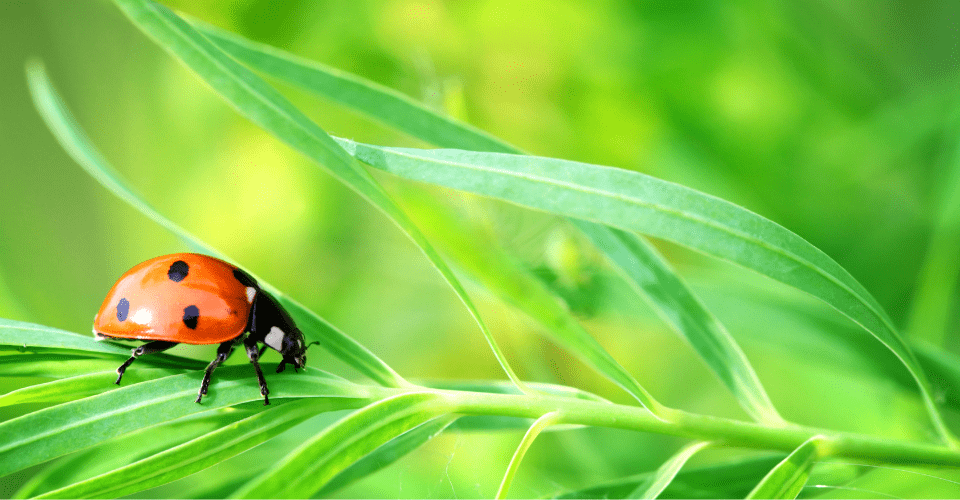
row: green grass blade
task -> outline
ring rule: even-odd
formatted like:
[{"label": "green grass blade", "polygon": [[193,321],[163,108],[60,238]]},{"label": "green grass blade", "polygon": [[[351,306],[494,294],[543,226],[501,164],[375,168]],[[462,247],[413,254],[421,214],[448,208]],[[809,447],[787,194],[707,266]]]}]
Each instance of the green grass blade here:
[{"label": "green grass blade", "polygon": [[216,44],[221,49],[235,59],[261,72],[320,95],[357,111],[381,123],[438,146],[480,151],[519,152],[515,148],[487,133],[429,109],[404,94],[343,71],[305,59],[263,44],[256,43],[234,34],[194,19],[188,18],[195,28]]},{"label": "green grass blade", "polygon": [[420,231],[367,171],[338,145],[330,136],[295,107],[275,89],[249,70],[224,53],[214,44],[198,32],[188,23],[166,8],[148,0],[114,0],[124,13],[143,31],[202,78],[223,98],[232,105],[244,116],[292,147],[315,161],[338,179],[380,210],[413,240],[451,286],[474,318],[503,369],[511,380],[523,389],[523,383],[515,374],[461,283]]},{"label": "green grass blade", "polygon": [[[36,61],[27,64],[27,79],[34,103],[44,121],[64,148],[79,165],[112,193],[152,220],[176,235],[196,250],[231,261],[231,260],[155,210],[127,185],[94,146],[66,107],[50,82],[42,65]],[[323,340],[322,345],[336,356],[379,383],[386,386],[401,387],[405,385],[405,381],[385,363],[364,347],[314,313],[259,278],[259,283],[278,298],[308,337],[311,333]]]},{"label": "green grass blade", "polygon": [[627,497],[633,499],[654,499],[659,497],[675,478],[677,474],[680,470],[693,455],[710,444],[709,442],[697,442],[689,445],[680,450],[660,467],[646,480],[640,483]]},{"label": "green grass blade", "polygon": [[[25,387],[0,396],[0,407],[16,404],[40,402],[53,403],[58,403],[80,399],[112,390],[120,387],[110,382],[116,379],[116,370],[91,373],[69,377],[45,383]],[[182,370],[173,371],[169,369],[147,368],[139,368],[124,376],[124,384],[133,384],[148,380],[181,372]]]},{"label": "green grass blade", "polygon": [[[0,351],[6,349],[31,352],[51,350],[75,355],[81,352],[100,357],[104,355],[124,359],[130,356],[131,349],[107,342],[98,342],[92,336],[87,336],[46,326],[0,318]],[[163,353],[146,358],[143,363],[157,366],[195,368],[202,368],[205,364],[197,361]]]},{"label": "green grass blade", "polygon": [[[757,457],[746,457],[715,464],[680,470],[674,479],[662,492],[661,498],[701,498],[705,499],[724,498],[744,498],[769,470],[780,462],[784,455],[765,455]],[[625,498],[640,486],[654,480],[659,471],[653,471],[602,483],[585,488],[554,495],[554,498],[568,499],[585,498]]]},{"label": "green grass blade", "polygon": [[[194,402],[203,373],[199,372],[171,376],[127,386],[102,394],[47,408],[0,423],[0,476],[94,445],[108,439],[139,429],[197,413],[260,399],[259,389],[249,366],[230,366],[217,369],[210,392],[200,405]],[[314,369],[305,372],[271,375],[271,395],[276,399],[287,397],[366,397],[366,389]],[[269,372],[272,367],[264,364],[264,370]],[[104,380],[105,385],[113,384],[113,380]]]},{"label": "green grass blade", "polygon": [[35,475],[14,494],[13,498],[30,498],[108,472],[208,433],[229,425],[233,422],[252,415],[253,411],[234,408],[216,410],[143,429],[107,441],[87,450],[66,456],[52,462]]},{"label": "green grass blade", "polygon": [[404,178],[435,184],[499,199],[543,211],[596,222],[669,240],[715,257],[731,261],[804,291],[824,301],[871,333],[901,359],[917,383],[935,429],[947,443],[954,442],[930,393],[928,382],[914,357],[879,304],[846,270],[821,251],[795,234],[771,221],[731,203],[682,186],[631,171],[556,159],[493,153],[480,153],[456,150],[426,150],[372,146],[341,139],[341,144],[361,161]]},{"label": "green grass blade", "polygon": [[430,420],[404,433],[390,441],[348,467],[341,472],[317,492],[316,496],[322,498],[328,498],[336,491],[360,479],[368,476],[390,465],[423,445],[441,433],[456,421],[459,417],[455,415],[447,415]]},{"label": "green grass blade", "polygon": [[360,400],[352,398],[306,398],[269,407],[251,416],[110,472],[42,494],[37,498],[114,498],[129,495],[179,479],[214,465],[262,443],[298,424],[320,413],[356,407]]},{"label": "green grass blade", "polygon": [[806,484],[813,466],[820,457],[824,455],[824,440],[822,436],[814,436],[802,444],[769,472],[751,492],[746,498],[751,499],[765,499],[769,498],[782,499],[795,499]]},{"label": "green grass blade", "polygon": [[242,498],[310,498],[339,473],[376,449],[408,431],[450,411],[438,395],[430,393],[407,393],[378,401],[343,418],[289,454],[274,467],[245,485],[232,496]]},{"label": "green grass blade", "polygon": [[522,438],[509,463],[497,492],[494,498],[501,499],[505,498],[508,493],[514,477],[526,453],[534,441],[544,429],[559,419],[561,415],[559,412],[552,412],[544,415],[534,421]]},{"label": "green grass blade", "polygon": [[668,323],[690,343],[700,356],[734,395],[742,407],[756,420],[771,425],[783,425],[784,421],[774,407],[747,358],[730,334],[674,272],[651,245],[635,234],[601,225],[577,220],[576,224],[587,237],[611,259],[637,293],[647,299]]},{"label": "green grass blade", "polygon": [[540,323],[552,338],[580,359],[642,402],[654,399],[631,374],[610,355],[538,278],[511,258],[494,240],[474,227],[466,227],[462,217],[457,217],[431,197],[410,190],[403,195],[406,208],[420,220],[428,221],[424,226],[443,249],[461,268],[502,299],[518,308]]}]

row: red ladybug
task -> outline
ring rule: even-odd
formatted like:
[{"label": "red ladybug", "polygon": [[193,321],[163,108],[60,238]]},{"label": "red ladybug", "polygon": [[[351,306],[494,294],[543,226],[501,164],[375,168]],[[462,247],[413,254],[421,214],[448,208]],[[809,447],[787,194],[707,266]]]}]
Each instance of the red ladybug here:
[{"label": "red ladybug", "polygon": [[[140,356],[163,351],[182,343],[198,345],[219,344],[216,358],[207,366],[196,402],[207,393],[212,372],[231,355],[235,346],[242,342],[257,375],[265,406],[269,403],[267,386],[258,361],[266,346],[275,349],[284,357],[276,372],[282,372],[287,363],[302,369],[306,364],[304,336],[274,297],[262,290],[251,276],[235,266],[210,256],[187,253],[178,253],[148,260],[127,271],[110,290],[94,321],[93,331],[97,340],[116,339],[148,341],[132,351],[132,356],[118,368],[117,385],[127,368]],[[257,343],[265,344],[259,350]]]}]

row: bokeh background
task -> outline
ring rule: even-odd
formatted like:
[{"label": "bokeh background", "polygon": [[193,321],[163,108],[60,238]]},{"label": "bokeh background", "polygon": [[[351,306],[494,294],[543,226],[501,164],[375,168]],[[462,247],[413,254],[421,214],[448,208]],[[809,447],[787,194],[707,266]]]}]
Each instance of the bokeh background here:
[{"label": "bokeh background", "polygon": [[[949,2],[736,1],[728,2],[342,0],[168,1],[163,3],[221,27],[392,87],[535,154],[632,169],[680,183],[740,204],[796,232],[837,260],[870,290],[904,331],[955,351],[958,343],[957,275],[960,268],[960,189],[957,148],[960,137],[959,6]],[[243,119],[138,31],[106,0],[3,1],[0,16],[0,316],[86,333],[108,287],[130,266],[154,256],[185,249],[178,240],[105,191],[62,151],[33,110],[23,75],[26,60],[39,57],[92,140],[138,192],[161,212],[330,320],[411,379],[504,378],[465,308],[420,253],[389,221],[310,162]],[[887,354],[832,311],[797,293],[740,269],[658,242],[664,253],[741,343],[785,417],[810,425],[915,437],[922,431],[902,428],[897,416],[921,413],[914,394],[893,382],[906,374],[869,375]],[[735,403],[686,345],[555,219],[498,203],[377,176],[399,199],[429,198],[488,235],[547,281],[615,357],[664,403],[689,410],[743,418]],[[491,497],[521,433],[444,435],[399,463],[340,492],[344,496]],[[531,498],[655,468],[681,443],[672,438],[590,429],[542,436],[529,455],[511,492]],[[469,289],[522,378],[579,386],[623,402],[623,396],[541,335],[537,324],[472,284]],[[280,88],[331,134],[375,144],[421,146],[414,140],[303,92]],[[216,468],[147,493],[159,497],[205,495],[203,474],[250,476],[320,426],[321,418]],[[951,486],[889,471],[860,486],[902,496],[948,496]],[[343,366],[316,352],[310,364],[353,377]],[[0,483],[0,494],[10,494],[26,476]],[[846,343],[832,344],[823,331],[844,332]],[[183,353],[209,359],[212,350],[181,348]],[[16,407],[0,412],[0,420],[28,410]],[[2,392],[23,383],[0,380]]]}]

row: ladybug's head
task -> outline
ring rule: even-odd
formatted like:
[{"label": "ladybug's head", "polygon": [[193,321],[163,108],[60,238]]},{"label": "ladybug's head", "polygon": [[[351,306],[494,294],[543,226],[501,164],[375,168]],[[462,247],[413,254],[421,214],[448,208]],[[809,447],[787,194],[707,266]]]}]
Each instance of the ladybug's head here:
[{"label": "ladybug's head", "polygon": [[310,345],[319,344],[319,342],[313,342],[307,345],[304,341],[304,338],[300,330],[296,329],[285,334],[281,342],[281,349],[278,349],[283,358],[277,369],[278,373],[284,371],[286,363],[294,366],[295,370],[304,368],[306,365],[306,351]]}]

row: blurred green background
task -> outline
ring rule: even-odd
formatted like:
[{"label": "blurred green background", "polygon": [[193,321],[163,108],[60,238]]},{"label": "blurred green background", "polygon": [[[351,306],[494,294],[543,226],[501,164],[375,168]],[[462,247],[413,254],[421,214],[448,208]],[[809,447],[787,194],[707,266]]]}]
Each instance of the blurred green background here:
[{"label": "blurred green background", "polygon": [[[181,1],[163,3],[229,30],[373,80],[449,113],[535,154],[632,169],[695,188],[745,206],[799,234],[837,260],[870,290],[904,331],[955,350],[959,341],[956,281],[960,264],[960,185],[957,165],[960,124],[958,29],[960,6],[947,2],[708,1],[696,2],[545,2],[404,0],[384,1]],[[38,57],[87,132],[119,171],[161,212],[327,318],[409,378],[504,378],[467,311],[422,255],[390,222],[307,160],[246,121],[140,33],[106,0],[2,2],[0,11],[0,316],[86,333],[108,288],[127,268],[151,257],[185,249],[175,238],[105,191],[64,153],[41,122],[29,99],[22,70],[26,59]],[[661,249],[742,344],[777,406],[788,419],[811,425],[915,437],[918,430],[902,430],[895,415],[919,415],[916,397],[865,372],[887,353],[831,311],[800,294],[733,267],[663,243]],[[551,283],[607,349],[665,404],[696,411],[743,418],[734,401],[687,347],[552,217],[377,175],[397,197],[427,196],[485,231]],[[539,496],[657,467],[680,443],[672,438],[596,429],[546,435],[534,445],[511,493],[520,496]],[[444,435],[400,463],[339,493],[346,496],[491,496],[521,433]],[[624,402],[623,396],[540,335],[536,324],[474,285],[470,290],[515,367],[525,379],[576,385]],[[375,144],[421,146],[414,140],[304,93],[281,86],[292,100],[332,134]],[[203,474],[250,474],[318,426],[313,421],[259,449],[151,493],[159,497],[203,495]],[[950,487],[890,472],[880,491],[894,495],[944,496]],[[823,328],[847,332],[847,351],[817,336]],[[317,352],[310,364],[354,376]],[[210,349],[179,349],[206,360]],[[0,494],[13,492],[14,483],[0,485]],[[0,380],[2,392],[17,386]]]}]

